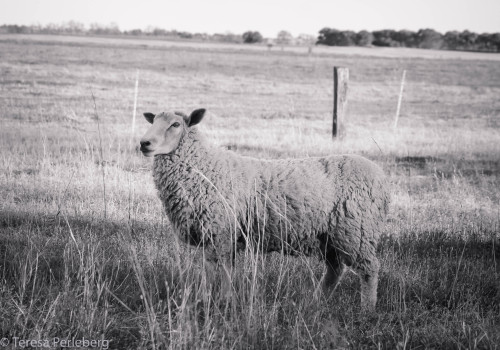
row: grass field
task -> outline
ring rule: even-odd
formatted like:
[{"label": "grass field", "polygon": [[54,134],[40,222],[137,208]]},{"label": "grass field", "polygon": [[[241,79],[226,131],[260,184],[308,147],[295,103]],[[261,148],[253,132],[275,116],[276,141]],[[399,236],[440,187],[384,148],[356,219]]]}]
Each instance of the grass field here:
[{"label": "grass field", "polygon": [[[404,50],[362,49],[315,48],[310,56],[305,48],[272,49],[242,45],[175,44],[158,41],[65,37],[0,35],[0,197],[0,337],[10,341],[55,339],[98,339],[102,348],[127,349],[323,349],[327,348],[440,349],[500,349],[500,55]],[[267,158],[302,157],[340,153],[359,153],[381,165],[390,179],[392,191],[391,213],[379,249],[382,264],[377,314],[360,314],[357,277],[349,273],[331,299],[312,295],[324,272],[320,260],[269,255],[264,257],[246,253],[238,257],[232,300],[219,297],[205,285],[198,252],[177,243],[154,190],[150,160],[142,157],[136,146],[147,125],[141,113],[176,109],[187,112],[202,107],[209,111],[200,127],[212,142],[241,154]],[[350,69],[347,135],[344,140],[331,140],[332,66],[344,66]],[[403,69],[408,72],[398,129],[392,129]],[[138,76],[137,122],[133,131],[134,89]]]}]

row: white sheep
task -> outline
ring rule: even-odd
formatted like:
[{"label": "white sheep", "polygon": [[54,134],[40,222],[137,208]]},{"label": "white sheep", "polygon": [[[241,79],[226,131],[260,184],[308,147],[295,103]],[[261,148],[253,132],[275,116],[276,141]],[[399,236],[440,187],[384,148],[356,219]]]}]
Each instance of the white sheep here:
[{"label": "white sheep", "polygon": [[326,261],[327,271],[323,285],[324,292],[334,291],[347,266],[358,272],[361,282],[361,307],[372,311],[376,305],[379,264],[376,254],[377,241],[388,209],[389,197],[384,175],[380,168],[365,158],[350,155],[286,160],[264,160],[240,156],[233,152],[210,146],[195,127],[203,118],[205,109],[197,109],[189,116],[179,112],[169,112],[156,115],[149,113],[143,114],[148,122],[153,124],[140,141],[142,153],[146,156],[155,156],[153,168],[154,181],[168,217],[182,240],[190,244],[203,246],[206,260],[227,271],[236,251],[248,246],[267,252],[282,251],[287,254],[318,255]]}]

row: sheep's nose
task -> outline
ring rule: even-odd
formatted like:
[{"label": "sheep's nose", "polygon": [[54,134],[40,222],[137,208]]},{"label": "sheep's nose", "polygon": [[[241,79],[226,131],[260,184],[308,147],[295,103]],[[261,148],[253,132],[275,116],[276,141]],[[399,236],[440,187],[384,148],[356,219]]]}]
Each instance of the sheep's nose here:
[{"label": "sheep's nose", "polygon": [[149,141],[143,141],[141,140],[140,142],[141,148],[145,148],[151,145],[151,142]]}]

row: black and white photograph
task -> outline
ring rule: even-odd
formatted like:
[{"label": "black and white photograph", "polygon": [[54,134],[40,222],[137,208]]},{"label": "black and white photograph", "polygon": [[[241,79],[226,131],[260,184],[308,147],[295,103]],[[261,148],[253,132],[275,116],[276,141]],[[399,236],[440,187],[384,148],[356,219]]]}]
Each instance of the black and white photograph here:
[{"label": "black and white photograph", "polygon": [[500,2],[496,0],[351,0],[253,0],[145,0],[0,0],[0,349],[20,349],[222,349],[303,350],[344,349],[500,349]]}]

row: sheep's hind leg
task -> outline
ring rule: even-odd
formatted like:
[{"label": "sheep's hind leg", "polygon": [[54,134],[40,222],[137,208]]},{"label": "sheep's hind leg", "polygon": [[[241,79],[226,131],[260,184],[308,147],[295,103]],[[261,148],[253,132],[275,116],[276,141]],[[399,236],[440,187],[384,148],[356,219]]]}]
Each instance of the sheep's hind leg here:
[{"label": "sheep's hind leg", "polygon": [[232,279],[232,275],[234,264],[232,261],[232,254],[231,250],[227,249],[225,250],[218,247],[213,247],[213,245],[208,253],[206,250],[206,258],[210,263],[213,274],[212,282],[217,281],[220,287],[219,291],[221,298],[227,299],[231,297],[233,290]]},{"label": "sheep's hind leg", "polygon": [[221,295],[226,299],[230,299],[228,298],[232,297],[233,292],[232,275],[232,269],[230,265],[225,262],[224,262],[219,265],[220,276],[221,282]]},{"label": "sheep's hind leg", "polygon": [[346,270],[346,266],[344,263],[335,251],[331,251],[326,256],[326,262],[327,270],[326,275],[323,282],[323,290],[325,295],[328,296],[332,294],[335,290],[343,276]]},{"label": "sheep's hind leg", "polygon": [[377,298],[378,277],[379,271],[379,262],[376,257],[372,257],[370,262],[363,266],[357,269],[359,274],[360,279],[361,293],[361,309],[368,311],[374,311],[376,306]]}]

